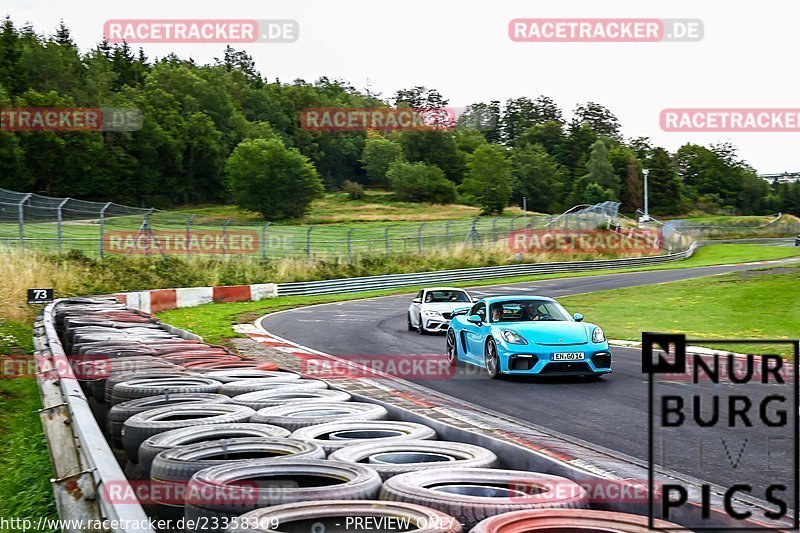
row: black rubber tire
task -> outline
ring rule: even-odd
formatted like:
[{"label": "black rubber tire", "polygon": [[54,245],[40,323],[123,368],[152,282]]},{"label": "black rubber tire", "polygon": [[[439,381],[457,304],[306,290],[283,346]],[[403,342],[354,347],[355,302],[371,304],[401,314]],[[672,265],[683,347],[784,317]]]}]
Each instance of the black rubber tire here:
[{"label": "black rubber tire", "polygon": [[138,372],[134,371],[130,372],[124,372],[118,374],[114,373],[106,380],[102,397],[98,398],[96,393],[95,398],[98,402],[111,404],[114,387],[119,383],[135,379],[137,380],[154,379],[169,378],[178,376],[183,377],[195,375],[181,370],[177,370],[169,369],[167,370],[158,370]]},{"label": "black rubber tire", "polygon": [[251,418],[251,422],[270,424],[282,427],[292,431],[309,426],[332,422],[342,422],[383,420],[388,417],[388,410],[381,405],[361,402],[312,402],[281,406],[270,407],[259,410]]},{"label": "black rubber tire", "polygon": [[297,388],[293,386],[289,386],[263,391],[256,391],[232,397],[232,404],[245,405],[255,410],[259,410],[268,407],[314,402],[343,402],[351,400],[351,395],[343,391],[328,389],[320,389],[308,387]]},{"label": "black rubber tire", "polygon": [[407,325],[408,331],[415,331],[416,329],[413,325],[411,321],[411,315],[409,311],[407,314]]},{"label": "black rubber tire", "polygon": [[[434,469],[481,468],[494,468],[498,466],[498,457],[490,450],[478,446],[457,442],[426,440],[399,440],[392,442],[368,442],[341,448],[330,454],[329,459],[356,463],[367,464],[379,473],[384,480],[403,473]],[[387,454],[394,454],[396,457],[388,457]],[[402,460],[408,462],[400,462],[401,456],[405,456]],[[422,460],[426,456],[432,460]],[[446,458],[439,462],[438,458]]]},{"label": "black rubber tire", "polygon": [[599,531],[610,533],[647,533],[653,531],[689,531],[679,525],[654,518],[655,529],[649,529],[648,516],[616,512],[581,509],[534,509],[506,513],[485,519],[475,526],[470,533],[512,533],[521,531],[536,532],[568,531],[574,533],[593,533]]},{"label": "black rubber tire", "polygon": [[[189,482],[193,475],[202,470],[216,466],[257,460],[290,461],[302,461],[318,459],[325,459],[325,452],[318,445],[300,440],[283,438],[248,437],[242,438],[216,440],[176,447],[163,451],[156,456],[151,466],[150,475],[155,486],[160,485],[167,489],[180,487]],[[174,498],[175,490],[159,490],[154,486],[153,495],[153,503],[161,507],[159,516],[183,516],[184,501]],[[169,499],[164,500],[165,493]]]},{"label": "black rubber tire", "polygon": [[[232,518],[252,510],[273,505],[325,500],[352,500],[375,499],[380,489],[380,477],[375,471],[364,465],[325,460],[254,460],[234,463],[208,468],[194,475],[187,488],[185,515],[186,520],[196,520],[201,517]],[[232,497],[225,499],[219,495],[248,490],[249,479],[262,482],[267,478],[284,481],[297,486],[275,487],[254,491],[251,487],[247,497]],[[314,478],[317,482],[303,483],[296,480]],[[224,531],[213,527],[203,531],[208,533]],[[216,501],[209,502],[204,496],[211,494]],[[226,521],[220,520],[220,526]]]},{"label": "black rubber tire", "polygon": [[[368,421],[364,422],[334,422],[301,428],[292,433],[291,437],[317,443],[323,447],[328,454],[342,447],[368,442],[410,440],[424,440],[436,438],[436,432],[432,428],[418,423],[395,421]],[[330,439],[331,434],[341,432],[361,432],[361,437],[345,438],[341,437],[335,440]]]},{"label": "black rubber tire", "polygon": [[203,373],[204,377],[216,380],[226,384],[232,382],[254,379],[268,378],[286,374],[285,372],[265,370],[260,370],[256,368],[244,368],[242,369],[220,370],[212,370]]},{"label": "black rubber tire", "polygon": [[[584,509],[588,507],[587,493],[579,484],[562,477],[523,471],[470,468],[449,470],[433,469],[397,475],[386,480],[381,491],[381,499],[393,501],[403,501],[431,507],[456,517],[466,528],[470,528],[486,518],[507,512],[525,509],[546,508],[573,508]],[[482,489],[481,485],[485,485],[487,491],[496,492],[491,495],[473,493]],[[507,487],[515,487],[516,491],[506,492]],[[460,490],[471,494],[455,492]]]},{"label": "black rubber tire", "polygon": [[142,398],[151,396],[162,395],[166,393],[216,393],[223,385],[219,382],[211,379],[198,376],[187,376],[142,380],[136,379],[119,383],[113,387],[111,406],[133,399]]},{"label": "black rubber tire", "polygon": [[175,394],[165,394],[136,399],[120,403],[114,406],[108,411],[107,420],[107,435],[113,446],[121,448],[122,444],[121,437],[122,426],[127,419],[136,414],[152,409],[169,405],[192,403],[212,403],[221,404],[230,403],[230,398],[223,395],[211,393],[179,393]]},{"label": "black rubber tire", "polygon": [[[349,501],[345,500],[325,500],[294,503],[274,506],[251,511],[239,517],[235,526],[228,529],[228,533],[235,533],[289,531],[300,531],[300,525],[292,526],[294,522],[321,524],[320,531],[326,530],[333,531],[350,517],[376,517],[369,524],[381,523],[381,518],[397,519],[402,523],[407,522],[416,525],[415,529],[404,530],[408,533],[462,533],[461,524],[453,517],[429,508],[403,502],[391,502],[376,500]],[[354,526],[351,531],[368,531]]]},{"label": "black rubber tire", "polygon": [[211,424],[246,423],[255,411],[245,406],[229,404],[190,404],[184,405],[168,406],[154,409],[134,415],[126,420],[123,425],[122,436],[123,448],[131,461],[138,461],[138,450],[141,443],[148,438],[159,433],[179,428]]},{"label": "black rubber tire", "polygon": [[448,362],[451,367],[454,367],[458,365],[457,347],[457,339],[455,333],[453,329],[448,329],[446,336],[446,355]]},{"label": "black rubber tire", "polygon": [[419,322],[417,327],[417,331],[419,335],[426,335],[427,333],[423,325],[423,320],[421,316],[420,317]]},{"label": "black rubber tire", "polygon": [[287,372],[283,372],[284,376],[278,376],[266,378],[247,379],[229,382],[224,384],[220,390],[220,394],[225,394],[229,396],[235,396],[249,392],[269,389],[273,385],[278,384],[293,383],[300,380],[301,375]]},{"label": "black rubber tire", "polygon": [[500,369],[500,361],[499,356],[497,353],[497,348],[495,340],[491,338],[486,341],[485,356],[485,368],[490,378],[497,379],[501,377],[502,373]]},{"label": "black rubber tire", "polygon": [[230,424],[217,424],[175,429],[152,436],[140,444],[138,455],[138,461],[139,469],[149,477],[153,460],[160,452],[180,446],[184,446],[203,442],[227,439],[250,437],[279,438],[287,437],[291,434],[287,429],[266,424],[244,423],[234,423]]}]

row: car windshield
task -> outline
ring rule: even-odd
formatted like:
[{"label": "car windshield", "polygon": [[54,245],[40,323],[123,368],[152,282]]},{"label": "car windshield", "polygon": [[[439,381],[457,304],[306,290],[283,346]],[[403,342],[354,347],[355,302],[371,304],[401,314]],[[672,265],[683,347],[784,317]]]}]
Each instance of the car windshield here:
[{"label": "car windshield", "polygon": [[566,310],[556,302],[548,300],[533,300],[526,299],[522,300],[508,300],[491,304],[490,309],[490,322],[517,322],[540,321],[569,321],[573,320]]},{"label": "car windshield", "polygon": [[428,303],[453,302],[471,302],[469,296],[463,291],[439,290],[434,290],[426,292],[425,302]]}]

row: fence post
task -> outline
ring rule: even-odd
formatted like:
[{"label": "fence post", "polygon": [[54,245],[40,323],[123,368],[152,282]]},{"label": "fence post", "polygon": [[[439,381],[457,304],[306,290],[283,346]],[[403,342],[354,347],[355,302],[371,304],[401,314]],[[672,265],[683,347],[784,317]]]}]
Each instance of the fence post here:
[{"label": "fence post", "polygon": [[31,193],[25,195],[18,205],[18,215],[20,248],[24,250],[24,215],[23,206],[25,202],[29,200],[32,195]]},{"label": "fence post", "polygon": [[347,251],[348,261],[352,260],[351,239],[352,233],[355,229],[351,228],[348,230],[347,237]]},{"label": "fence post", "polygon": [[497,216],[492,219],[492,240],[494,243],[497,239],[496,223],[499,217],[500,216]]},{"label": "fence post", "polygon": [[262,228],[262,242],[261,246],[262,250],[262,259],[265,260],[267,259],[267,250],[268,242],[266,233],[269,226],[270,226],[271,222],[267,222]]},{"label": "fence post", "polygon": [[108,202],[101,208],[100,213],[100,224],[99,247],[99,253],[101,260],[104,256],[104,234],[105,226],[104,228],[105,220],[105,212],[107,208],[111,205],[111,202]]},{"label": "fence post", "polygon": [[447,220],[446,222],[445,241],[445,248],[449,248],[449,244],[450,226],[451,220]]},{"label": "fence post", "polygon": [[306,236],[306,255],[308,260],[312,259],[311,258],[311,233],[314,227],[315,226],[309,226]]},{"label": "fence post", "polygon": [[226,239],[227,231],[227,227],[230,223],[232,219],[228,218],[223,225],[222,236],[223,258],[227,257],[227,248]]},{"label": "fence post", "polygon": [[191,223],[193,219],[196,215],[192,213],[187,220],[185,225],[186,229],[186,248],[187,260],[191,255]]},{"label": "fence post", "polygon": [[418,231],[418,253],[422,254],[422,244],[423,246],[422,239],[422,232],[423,228],[425,225],[425,223],[421,223],[419,226]]},{"label": "fence post", "polygon": [[476,244],[478,235],[477,232],[476,225],[479,217],[475,217],[472,222],[470,233],[472,237],[473,248]]},{"label": "fence post", "polygon": [[71,199],[69,198],[64,198],[57,208],[57,236],[58,248],[59,252],[62,251],[62,209],[65,204]]},{"label": "fence post", "polygon": [[389,229],[393,226],[391,225],[387,225],[385,229],[385,246],[386,256],[388,257],[390,254]]}]

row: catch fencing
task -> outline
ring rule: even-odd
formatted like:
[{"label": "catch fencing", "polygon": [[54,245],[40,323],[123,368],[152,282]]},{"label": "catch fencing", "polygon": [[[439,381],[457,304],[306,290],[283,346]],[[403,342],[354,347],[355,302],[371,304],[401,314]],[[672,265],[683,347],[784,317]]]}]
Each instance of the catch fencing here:
[{"label": "catch fencing", "polygon": [[619,225],[619,204],[614,202],[575,207],[561,215],[529,214],[436,221],[418,223],[400,222],[383,225],[371,223],[291,225],[206,215],[202,212],[165,211],[67,198],[58,198],[0,189],[0,246],[52,251],[79,250],[88,255],[102,257],[109,254],[136,256],[245,256],[261,260],[286,258],[309,259],[352,258],[361,256],[421,253],[450,248],[459,245],[480,246],[503,242],[511,232],[522,229],[556,229],[585,230]]}]

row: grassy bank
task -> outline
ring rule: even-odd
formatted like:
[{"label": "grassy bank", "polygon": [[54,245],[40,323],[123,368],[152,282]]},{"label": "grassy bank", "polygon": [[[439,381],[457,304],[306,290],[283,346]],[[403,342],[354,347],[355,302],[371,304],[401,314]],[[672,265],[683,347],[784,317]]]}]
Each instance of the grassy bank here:
[{"label": "grassy bank", "polygon": [[[37,518],[41,516],[56,518],[57,514],[49,480],[52,475],[50,460],[38,413],[41,405],[36,382],[34,378],[0,379],[0,439],[3,443],[4,450],[0,457],[0,515],[4,518]],[[29,355],[33,352],[31,325],[4,320],[0,322],[0,354]]]},{"label": "grassy bank", "polygon": [[602,258],[623,257],[629,254],[601,255],[582,253],[528,254],[516,259],[504,244],[495,246],[474,247],[461,245],[431,253],[362,257],[349,262],[340,260],[305,261],[301,260],[261,261],[250,259],[230,259],[185,258],[176,256],[152,257],[109,256],[103,260],[94,259],[79,253],[49,254],[40,252],[12,250],[0,251],[0,317],[22,321],[31,320],[35,311],[24,303],[26,289],[33,287],[54,287],[57,297],[173,287],[230,285],[258,283],[318,280],[392,273],[402,273],[510,264],[518,261],[527,262],[566,261]]},{"label": "grassy bank", "polygon": [[[646,286],[619,289],[566,297],[559,300],[571,310],[583,313],[588,320],[601,324],[610,338],[618,339],[641,340],[641,331],[684,333],[691,338],[797,339],[800,335],[800,301],[797,296],[797,288],[800,284],[800,267],[782,267],[776,268],[732,273],[713,277]],[[765,345],[750,348],[755,352],[771,351]]]}]

